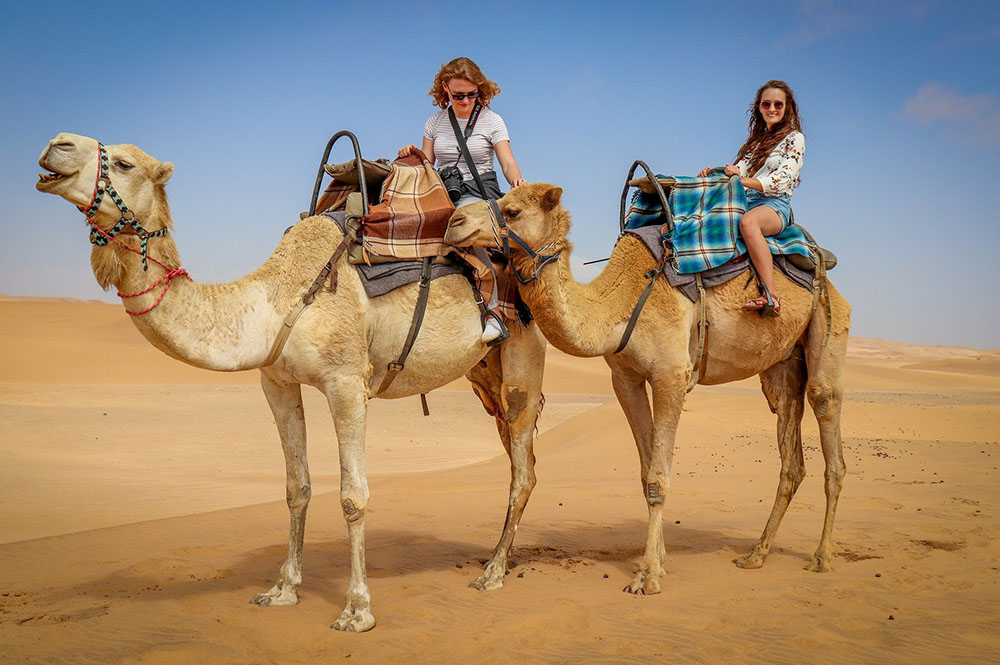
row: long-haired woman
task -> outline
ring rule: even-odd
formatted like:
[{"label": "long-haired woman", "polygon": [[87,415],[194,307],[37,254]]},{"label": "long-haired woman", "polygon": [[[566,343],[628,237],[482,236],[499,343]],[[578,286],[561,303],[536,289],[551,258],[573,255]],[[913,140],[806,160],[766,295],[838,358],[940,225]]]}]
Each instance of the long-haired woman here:
[{"label": "long-haired woman", "polygon": [[[790,224],[790,200],[794,188],[798,185],[805,147],[797,105],[792,90],[784,81],[770,80],[760,87],[749,110],[749,136],[736,154],[736,164],[725,164],[726,176],[740,176],[742,184],[747,191],[747,211],[741,218],[740,231],[752,261],[765,290],[764,294],[745,303],[743,309],[760,310],[763,314],[777,316],[780,312],[780,300],[775,288],[771,253],[765,237],[779,234]],[[705,176],[710,169],[706,168],[698,175]]]}]

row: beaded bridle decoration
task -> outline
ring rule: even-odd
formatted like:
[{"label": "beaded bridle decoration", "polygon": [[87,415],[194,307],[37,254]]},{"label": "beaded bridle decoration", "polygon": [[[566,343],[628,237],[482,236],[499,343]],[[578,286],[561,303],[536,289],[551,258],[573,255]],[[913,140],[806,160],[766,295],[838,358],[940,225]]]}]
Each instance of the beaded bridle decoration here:
[{"label": "beaded bridle decoration", "polygon": [[[136,316],[149,312],[160,303],[175,277],[183,275],[191,279],[186,270],[179,268],[171,269],[156,259],[148,256],[148,239],[165,236],[168,232],[167,227],[151,232],[145,230],[111,184],[109,173],[109,160],[106,149],[98,142],[99,169],[90,205],[86,207],[78,206],[92,228],[90,232],[90,242],[96,246],[106,246],[110,242],[114,242],[141,256],[144,271],[148,270],[148,261],[154,262],[166,271],[165,275],[144,290],[130,294],[116,293],[123,299],[136,297],[150,292],[160,284],[166,282],[159,296],[153,305],[143,311],[125,311],[130,315]],[[121,218],[111,229],[106,231],[98,226],[94,220],[106,192],[121,213]],[[119,234],[137,236],[140,240],[140,249],[136,249],[116,238]],[[130,231],[123,230],[128,226],[134,230]]]}]

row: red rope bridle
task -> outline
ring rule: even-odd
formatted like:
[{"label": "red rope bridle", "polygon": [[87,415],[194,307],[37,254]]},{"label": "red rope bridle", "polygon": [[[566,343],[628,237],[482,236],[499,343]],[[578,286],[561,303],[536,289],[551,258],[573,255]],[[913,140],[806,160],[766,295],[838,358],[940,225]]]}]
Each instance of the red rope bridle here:
[{"label": "red rope bridle", "polygon": [[[138,316],[149,312],[159,305],[175,277],[184,276],[191,279],[186,270],[179,268],[172,269],[146,253],[146,240],[150,235],[138,223],[134,215],[121,200],[111,185],[108,173],[106,152],[102,144],[98,143],[98,174],[90,204],[86,208],[80,207],[88,222],[93,228],[91,235],[92,243],[101,246],[109,242],[114,242],[141,256],[145,270],[147,258],[165,270],[165,275],[144,290],[129,294],[117,293],[120,298],[125,299],[137,297],[148,293],[162,283],[166,282],[156,301],[149,307],[141,311],[133,311],[126,309],[126,313],[132,316]],[[94,220],[105,191],[109,192],[121,211],[123,216],[115,228],[115,234],[110,233],[99,227]],[[140,232],[146,236],[142,238],[142,250],[136,249],[116,238],[115,235],[125,235],[140,236]],[[127,224],[138,230],[129,232],[121,229]],[[160,235],[165,234],[166,228],[156,232]]]}]

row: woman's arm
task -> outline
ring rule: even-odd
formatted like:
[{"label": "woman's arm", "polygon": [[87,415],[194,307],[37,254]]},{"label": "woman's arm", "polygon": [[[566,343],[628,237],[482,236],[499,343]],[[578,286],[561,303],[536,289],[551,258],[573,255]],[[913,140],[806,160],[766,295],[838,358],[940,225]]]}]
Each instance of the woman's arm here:
[{"label": "woman's arm", "polygon": [[[427,158],[430,163],[434,164],[435,159],[434,150],[434,140],[423,136],[423,140],[421,150]],[[399,149],[398,154],[398,158],[403,158],[411,154],[412,150],[417,148],[414,144],[410,144]]]},{"label": "woman's arm", "polygon": [[763,193],[763,186],[760,180],[756,178],[750,177],[741,177],[740,180],[745,189],[752,189]]},{"label": "woman's arm", "polygon": [[525,183],[511,149],[509,140],[504,140],[494,144],[494,149],[502,170],[507,181],[513,188]]},{"label": "woman's arm", "polygon": [[769,161],[777,152],[778,160],[777,166],[757,181],[762,192],[769,196],[779,196],[783,194],[790,194],[796,185],[801,169],[805,146],[804,136],[799,132],[795,131],[788,135],[772,152]]}]

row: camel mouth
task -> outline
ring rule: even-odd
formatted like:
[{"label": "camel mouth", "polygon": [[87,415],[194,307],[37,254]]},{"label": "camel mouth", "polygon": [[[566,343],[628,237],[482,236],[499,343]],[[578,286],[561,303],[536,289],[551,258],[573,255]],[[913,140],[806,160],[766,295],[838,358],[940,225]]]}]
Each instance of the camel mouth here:
[{"label": "camel mouth", "polygon": [[55,172],[51,172],[47,173],[39,173],[39,183],[49,183],[66,177],[66,175]]},{"label": "camel mouth", "polygon": [[36,189],[43,191],[49,188],[53,185],[67,178],[73,174],[65,174],[50,170],[47,172],[39,172],[36,184]]}]

